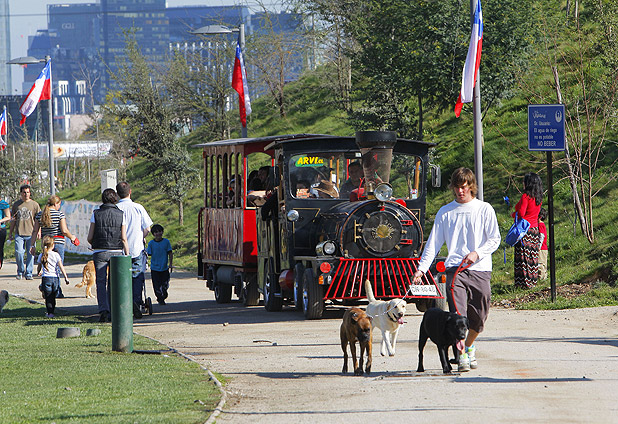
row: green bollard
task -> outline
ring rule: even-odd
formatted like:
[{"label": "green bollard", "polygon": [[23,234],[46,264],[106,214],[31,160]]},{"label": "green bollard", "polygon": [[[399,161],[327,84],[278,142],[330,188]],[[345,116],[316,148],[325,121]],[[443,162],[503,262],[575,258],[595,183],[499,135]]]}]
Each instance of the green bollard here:
[{"label": "green bollard", "polygon": [[133,312],[131,256],[113,256],[110,260],[110,283],[112,326],[112,350],[120,352],[133,353]]}]

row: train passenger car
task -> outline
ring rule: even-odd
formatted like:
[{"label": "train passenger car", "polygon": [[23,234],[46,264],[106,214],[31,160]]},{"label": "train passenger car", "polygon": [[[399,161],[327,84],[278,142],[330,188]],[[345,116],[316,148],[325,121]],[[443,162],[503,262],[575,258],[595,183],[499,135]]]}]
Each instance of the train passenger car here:
[{"label": "train passenger car", "polygon": [[[248,305],[256,305],[261,291],[267,311],[278,311],[287,303],[292,304],[309,319],[320,318],[327,304],[353,304],[365,298],[363,280],[370,279],[376,298],[403,297],[426,307],[434,299],[444,300],[444,286],[434,279],[435,271],[427,274],[422,284],[414,286],[411,282],[422,249],[429,147],[433,144],[399,138],[392,132],[358,132],[356,137],[300,134],[252,139],[230,140],[204,144],[205,204],[200,217],[200,249],[198,253],[200,271],[220,303],[230,301],[232,290]],[[250,191],[248,154],[262,150],[270,160],[261,205],[251,202],[257,196]],[[236,199],[229,201],[230,192],[235,192]]]}]

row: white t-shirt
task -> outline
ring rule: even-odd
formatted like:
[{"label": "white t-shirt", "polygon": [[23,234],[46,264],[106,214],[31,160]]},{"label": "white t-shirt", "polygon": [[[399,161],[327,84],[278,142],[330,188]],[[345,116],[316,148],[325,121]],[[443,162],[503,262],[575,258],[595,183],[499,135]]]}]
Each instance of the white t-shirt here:
[{"label": "white t-shirt", "polygon": [[133,202],[130,198],[122,199],[115,205],[124,212],[124,218],[126,222],[126,226],[127,240],[129,248],[129,253],[132,258],[139,257],[145,247],[144,244],[144,235],[143,231],[154,224],[145,209],[141,204]]},{"label": "white t-shirt", "polygon": [[454,201],[440,208],[436,216],[433,227],[424,249],[418,269],[426,273],[442,246],[446,243],[448,254],[445,264],[447,268],[458,267],[465,256],[472,251],[476,251],[480,258],[468,269],[478,271],[492,271],[491,255],[499,246],[501,238],[495,211],[490,204],[475,198],[468,203],[460,203]]},{"label": "white t-shirt", "polygon": [[[61,258],[59,254],[54,251],[49,251],[47,261],[47,266],[42,266],[42,277],[57,277],[60,275],[59,268],[57,269],[58,262],[61,262]],[[37,262],[38,264],[42,264],[42,252],[38,257]]]}]

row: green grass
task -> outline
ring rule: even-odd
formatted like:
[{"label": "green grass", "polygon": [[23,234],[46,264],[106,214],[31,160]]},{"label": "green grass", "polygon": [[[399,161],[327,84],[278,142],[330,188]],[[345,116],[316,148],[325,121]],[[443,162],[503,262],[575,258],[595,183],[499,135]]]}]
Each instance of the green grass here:
[{"label": "green grass", "polygon": [[[1,376],[0,381],[0,423],[61,423],[76,422],[99,423],[189,423],[204,422],[219,400],[219,393],[204,370],[150,339],[134,336],[134,350],[161,350],[165,354],[130,354],[113,352],[111,348],[111,324],[87,323],[81,316],[61,315],[51,320],[44,317],[45,307],[12,297],[0,317],[1,328],[0,335]],[[76,338],[55,338],[58,327],[79,327],[83,336]],[[88,328],[101,328],[100,336],[85,337]]]}]

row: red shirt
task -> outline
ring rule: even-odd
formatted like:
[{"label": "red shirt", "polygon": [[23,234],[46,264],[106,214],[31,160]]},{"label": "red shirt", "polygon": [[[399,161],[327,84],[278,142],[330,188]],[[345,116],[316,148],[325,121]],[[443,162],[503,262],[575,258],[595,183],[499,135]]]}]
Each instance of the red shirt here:
[{"label": "red shirt", "polygon": [[521,198],[519,202],[515,205],[515,211],[512,215],[514,218],[516,212],[520,218],[524,218],[531,224],[531,228],[538,227],[538,215],[542,204],[537,205],[535,199],[531,197],[524,193]]},{"label": "red shirt", "polygon": [[545,237],[544,238],[540,250],[548,250],[547,239],[547,233],[545,223],[540,221],[538,224],[539,230],[542,235],[543,233]]}]

